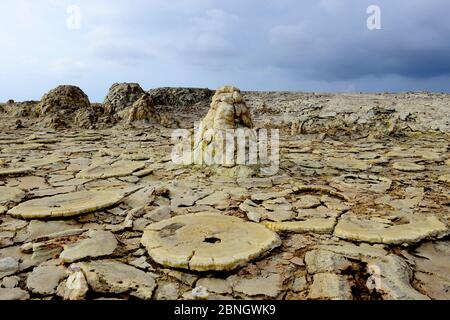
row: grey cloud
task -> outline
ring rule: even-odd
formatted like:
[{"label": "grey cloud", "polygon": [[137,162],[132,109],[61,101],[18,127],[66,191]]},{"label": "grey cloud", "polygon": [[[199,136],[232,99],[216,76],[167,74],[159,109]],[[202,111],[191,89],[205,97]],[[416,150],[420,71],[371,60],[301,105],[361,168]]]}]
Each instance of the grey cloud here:
[{"label": "grey cloud", "polygon": [[[450,20],[446,17],[450,9],[449,0],[276,0],[229,0],[225,1],[215,0],[131,0],[127,2],[100,0],[94,2],[87,0],[76,0],[82,11],[82,29],[69,31],[64,24],[67,17],[66,6],[74,1],[39,0],[39,6],[30,1],[21,1],[24,7],[18,11],[14,0],[0,1],[0,34],[9,45],[0,54],[0,58],[4,63],[0,71],[0,100],[12,98],[35,99],[54,84],[72,82],[78,84],[97,100],[102,98],[112,81],[138,81],[145,87],[174,85],[215,87],[229,82],[248,90],[371,91],[424,90],[449,91],[450,75]],[[367,7],[374,4],[381,6],[382,30],[369,31],[366,27]],[[39,62],[32,65],[21,63],[19,57],[30,54]],[[32,14],[27,24],[19,20],[27,12]],[[21,83],[28,83],[30,90],[19,87]]]},{"label": "grey cloud", "polygon": [[[397,2],[379,1],[382,14],[382,30],[368,30],[365,24],[364,5],[356,6],[350,1],[345,3],[341,1],[338,12],[348,12],[345,16],[324,14],[318,10],[312,15],[302,17],[301,22],[296,24],[274,26],[268,34],[268,40],[271,54],[266,57],[265,63],[271,63],[282,68],[288,69],[302,77],[319,80],[330,81],[354,79],[366,76],[396,75],[415,78],[425,78],[446,75],[450,75],[450,44],[448,40],[450,23],[445,19],[436,17],[436,11],[429,8],[438,4],[450,10],[450,4],[439,1],[429,1],[419,6],[417,2],[411,1],[415,10],[406,10],[404,5]],[[336,0],[328,12],[337,6]]]},{"label": "grey cloud", "polygon": [[151,53],[146,50],[142,50],[139,46],[123,46],[115,44],[105,44],[94,47],[93,52],[94,56],[106,62],[111,62],[133,67],[134,67],[156,57]]}]

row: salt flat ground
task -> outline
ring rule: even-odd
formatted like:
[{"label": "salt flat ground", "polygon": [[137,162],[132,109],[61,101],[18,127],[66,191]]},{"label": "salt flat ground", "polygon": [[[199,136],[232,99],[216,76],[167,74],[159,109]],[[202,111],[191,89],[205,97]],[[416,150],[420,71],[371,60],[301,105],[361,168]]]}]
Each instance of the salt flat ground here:
[{"label": "salt flat ground", "polygon": [[[15,118],[6,115],[0,120],[0,299],[59,299],[64,296],[68,277],[80,268],[85,276],[88,289],[83,298],[193,299],[197,297],[219,299],[450,299],[450,243],[449,238],[450,210],[449,99],[447,95],[418,94],[388,95],[332,95],[281,93],[245,93],[258,127],[281,129],[281,155],[280,168],[276,175],[268,177],[212,167],[174,165],[171,161],[171,129],[147,127],[120,127],[92,130],[71,129],[55,130],[41,128],[37,119],[24,119],[24,128],[12,129]],[[197,272],[183,268],[174,268],[156,263],[140,243],[144,229],[153,223],[182,215],[205,212],[238,217],[246,221],[255,220],[280,235],[281,245],[234,270]],[[75,202],[73,210],[81,215],[49,217],[26,217],[26,210],[12,209],[30,200],[40,199],[49,206],[57,195],[66,195],[66,200]],[[207,112],[207,106],[164,110],[167,114],[180,119],[183,128],[200,119]],[[90,191],[93,198],[73,200],[80,191]],[[99,190],[111,192],[98,198],[94,196]],[[91,201],[106,204],[93,210]],[[82,215],[83,206],[92,208]],[[120,194],[120,200],[114,201],[114,194]]]}]

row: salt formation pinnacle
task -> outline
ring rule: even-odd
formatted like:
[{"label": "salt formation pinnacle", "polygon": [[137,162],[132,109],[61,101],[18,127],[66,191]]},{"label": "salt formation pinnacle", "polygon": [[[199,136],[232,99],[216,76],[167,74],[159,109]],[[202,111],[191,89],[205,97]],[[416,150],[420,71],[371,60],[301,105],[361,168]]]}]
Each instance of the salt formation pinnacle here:
[{"label": "salt formation pinnacle", "polygon": [[231,86],[223,86],[216,91],[213,97],[209,112],[202,121],[200,126],[200,130],[204,130],[213,129],[217,130],[224,129],[235,129],[240,127],[253,128],[253,122],[251,118],[250,112],[239,89]]},{"label": "salt formation pinnacle", "polygon": [[[231,86],[223,86],[216,91],[212,99],[209,111],[200,124],[196,134],[194,149],[194,162],[199,163],[208,162],[208,159],[215,159],[214,164],[225,164],[226,160],[224,141],[228,130],[240,129],[247,130],[246,134],[251,136],[252,132],[249,133],[250,129],[254,127],[250,112],[239,89]],[[234,160],[234,151],[232,156]]]}]

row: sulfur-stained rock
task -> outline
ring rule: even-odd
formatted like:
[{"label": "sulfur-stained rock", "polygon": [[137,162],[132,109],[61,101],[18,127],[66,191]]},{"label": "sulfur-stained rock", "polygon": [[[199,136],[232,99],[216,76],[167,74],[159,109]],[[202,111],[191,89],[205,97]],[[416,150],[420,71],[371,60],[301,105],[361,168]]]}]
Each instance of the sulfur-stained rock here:
[{"label": "sulfur-stained rock", "polygon": [[69,277],[64,281],[60,283],[57,289],[57,295],[61,297],[65,300],[84,300],[86,295],[89,290],[89,287],[86,279],[83,273],[80,268],[76,265],[72,265],[68,268],[71,273]]},{"label": "sulfur-stained rock", "polygon": [[296,219],[305,221],[312,218],[330,218],[335,220],[341,213],[341,210],[331,209],[325,206],[319,206],[319,207],[308,209],[298,209],[297,212],[298,214]]},{"label": "sulfur-stained rock", "polygon": [[447,226],[434,216],[426,217],[411,217],[408,224],[390,225],[372,220],[366,220],[355,218],[350,218],[340,219],[334,231],[334,235],[343,239],[373,243],[398,244],[408,243],[410,244],[417,243],[425,239],[436,237],[438,238],[448,234],[449,230]]},{"label": "sulfur-stained rock", "polygon": [[344,193],[339,192],[335,189],[331,187],[322,185],[305,185],[296,183],[295,186],[297,190],[298,193],[303,192],[311,192],[327,194],[327,195],[341,199],[349,202],[351,199]]},{"label": "sulfur-stained rock", "polygon": [[250,278],[241,277],[237,276],[231,276],[228,280],[231,284],[232,287],[235,292],[239,292],[249,296],[266,296],[274,298],[278,296],[282,289],[282,277],[278,274],[270,274],[266,275],[263,275]]},{"label": "sulfur-stained rock", "polygon": [[309,288],[308,299],[312,299],[317,300],[317,299],[326,300],[351,300],[353,297],[348,279],[344,276],[331,273],[318,273],[313,276],[313,282]]},{"label": "sulfur-stained rock", "polygon": [[383,193],[390,189],[392,184],[392,180],[388,178],[379,176],[362,174],[358,175],[352,174],[347,174],[331,179],[330,185],[343,192],[353,193],[356,191],[369,191],[379,193]]},{"label": "sulfur-stained rock", "polygon": [[218,89],[213,96],[210,110],[202,122],[201,129],[234,129],[240,126],[252,128],[253,124],[249,110],[244,101],[244,99],[239,89],[231,86],[225,86]]},{"label": "sulfur-stained rock", "polygon": [[17,203],[21,201],[25,196],[25,192],[19,188],[11,187],[4,187],[0,186],[0,204],[2,203],[11,202],[15,202]]},{"label": "sulfur-stained rock", "polygon": [[284,198],[280,198],[285,200],[278,201],[278,203],[273,200],[266,200],[263,204],[263,206],[259,206],[255,203],[248,199],[240,204],[239,208],[247,214],[248,219],[255,222],[259,222],[261,220],[280,221],[284,221],[292,219],[296,214],[291,210],[291,206]]},{"label": "sulfur-stained rock", "polygon": [[32,172],[33,169],[29,167],[19,167],[15,168],[4,168],[0,169],[0,176],[20,175]]},{"label": "sulfur-stained rock", "polygon": [[116,83],[111,86],[107,95],[104,101],[104,109],[107,114],[113,115],[132,106],[145,92],[138,83]]},{"label": "sulfur-stained rock", "polygon": [[428,242],[423,244],[415,250],[414,255],[415,272],[414,277],[419,283],[419,288],[426,292],[427,296],[433,299],[444,300],[450,299],[450,245],[448,241],[439,241],[435,242]]},{"label": "sulfur-stained rock", "polygon": [[17,276],[12,276],[10,277],[6,277],[1,281],[0,282],[0,286],[6,288],[14,288],[18,287],[19,284],[21,279]]},{"label": "sulfur-stained rock", "polygon": [[29,240],[35,240],[39,238],[44,239],[50,239],[52,234],[53,235],[66,231],[77,229],[81,229],[81,225],[78,225],[73,222],[67,221],[46,221],[34,220],[30,221],[27,227],[27,231]]},{"label": "sulfur-stained rock", "polygon": [[12,257],[3,257],[5,258],[0,258],[0,279],[7,276],[12,275],[18,272],[19,270],[19,262],[15,259]]},{"label": "sulfur-stained rock", "polygon": [[305,276],[300,276],[302,277],[297,277],[295,278],[291,288],[293,292],[301,292],[307,289],[308,285],[308,283]]},{"label": "sulfur-stained rock", "polygon": [[335,245],[322,245],[316,246],[317,249],[321,249],[339,254],[344,256],[350,259],[357,260],[365,261],[369,259],[376,259],[387,255],[388,253],[387,251],[380,247],[380,245],[372,245],[365,243],[359,243],[359,245],[348,242],[342,242]]},{"label": "sulfur-stained rock", "polygon": [[131,107],[127,112],[127,117],[126,119],[127,123],[132,123],[136,121],[155,122],[159,122],[159,117],[157,113],[156,113],[154,101],[150,95],[145,92],[138,100],[133,103]]},{"label": "sulfur-stained rock", "polygon": [[363,160],[354,159],[350,158],[329,158],[326,162],[329,167],[341,170],[353,172],[363,171],[368,170],[371,166],[371,164]]},{"label": "sulfur-stained rock", "polygon": [[197,206],[198,205],[210,205],[218,208],[222,208],[226,209],[229,205],[229,203],[230,195],[227,193],[219,191],[215,191],[215,192],[209,195],[202,199],[196,201]]},{"label": "sulfur-stained rock", "polygon": [[122,177],[131,175],[132,173],[145,167],[145,163],[136,161],[119,161],[112,164],[94,165],[82,171],[77,174],[77,178],[96,179],[103,179],[115,177]]},{"label": "sulfur-stained rock", "polygon": [[448,184],[450,184],[450,174],[445,174],[447,175],[443,175],[439,177],[439,181],[444,182]]},{"label": "sulfur-stained rock", "polygon": [[0,288],[0,300],[25,300],[29,299],[29,295],[26,291],[19,288]]},{"label": "sulfur-stained rock", "polygon": [[156,286],[155,280],[156,276],[154,274],[148,273],[118,261],[110,260],[99,260],[97,261],[87,262],[77,264],[81,269],[85,275],[90,288],[95,292],[106,293],[114,293],[118,294],[123,293],[128,293],[140,299],[148,300],[152,298],[153,292]]},{"label": "sulfur-stained rock", "polygon": [[264,221],[261,223],[271,230],[278,232],[309,233],[328,234],[332,233],[336,224],[336,218],[311,218],[304,221],[292,221],[278,222]]},{"label": "sulfur-stained rock", "polygon": [[423,171],[425,170],[425,166],[418,164],[417,164],[413,162],[399,161],[400,162],[396,162],[393,164],[393,168],[400,171],[411,172],[418,172]]},{"label": "sulfur-stained rock", "polygon": [[150,256],[157,262],[165,266],[189,269],[198,271],[217,270],[231,270],[273,249],[281,244],[279,237],[271,231],[258,224],[243,221],[239,218],[217,214],[198,214],[178,216],[149,226],[144,232],[141,242],[147,249]]},{"label": "sulfur-stained rock", "polygon": [[35,268],[29,275],[27,279],[27,288],[34,293],[42,295],[50,295],[56,293],[56,290],[60,281],[67,277],[66,269],[61,266],[39,266]]},{"label": "sulfur-stained rock", "polygon": [[118,192],[112,191],[81,191],[72,193],[32,200],[24,202],[10,210],[8,212],[11,216],[27,219],[39,219],[74,216],[92,212],[113,206],[118,203],[123,199],[123,195]]},{"label": "sulfur-stained rock", "polygon": [[197,281],[196,286],[201,286],[205,288],[210,292],[216,293],[219,294],[230,294],[232,293],[232,289],[230,283],[226,280],[218,278],[202,278]]},{"label": "sulfur-stained rock", "polygon": [[312,274],[328,272],[333,273],[339,273],[349,268],[353,264],[343,256],[329,251],[323,250],[313,250],[307,252],[305,256],[305,261],[307,268],[308,273]]},{"label": "sulfur-stained rock", "polygon": [[65,85],[64,86],[60,86],[50,91],[42,97],[41,101],[37,107],[39,115],[46,118],[45,123],[54,128],[62,126],[70,126],[74,125],[81,128],[90,128],[94,123],[96,119],[95,112],[91,105],[87,96],[79,87]]},{"label": "sulfur-stained rock", "polygon": [[302,196],[293,204],[296,209],[308,209],[317,207],[322,204],[321,203],[320,199],[316,196],[310,195],[306,195]]},{"label": "sulfur-stained rock", "polygon": [[180,294],[180,287],[178,283],[172,282],[168,282],[166,283],[158,283],[158,287],[155,291],[155,299],[158,300],[177,300]]},{"label": "sulfur-stained rock", "polygon": [[293,193],[293,190],[291,189],[287,189],[289,190],[285,190],[278,192],[268,192],[256,193],[251,195],[251,200],[254,201],[264,201],[272,199],[282,198],[287,196]]},{"label": "sulfur-stained rock", "polygon": [[118,243],[113,233],[106,231],[89,230],[86,234],[87,238],[80,241],[74,244],[68,245],[64,247],[64,249],[60,255],[60,259],[64,262],[69,263],[88,258],[96,258],[104,256],[111,255],[117,247]]},{"label": "sulfur-stained rock", "polygon": [[372,260],[366,260],[370,270],[371,276],[374,280],[374,290],[382,294],[384,299],[389,300],[429,300],[429,297],[419,292],[412,287],[410,283],[412,279],[413,274],[411,269],[404,260],[399,257],[392,254]]}]

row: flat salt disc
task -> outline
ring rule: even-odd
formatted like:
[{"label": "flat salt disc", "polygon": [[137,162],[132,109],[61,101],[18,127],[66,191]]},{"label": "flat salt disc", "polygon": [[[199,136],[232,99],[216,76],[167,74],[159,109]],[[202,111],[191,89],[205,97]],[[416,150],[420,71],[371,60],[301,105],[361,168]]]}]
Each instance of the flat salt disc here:
[{"label": "flat salt disc", "polygon": [[259,224],[245,221],[239,218],[209,213],[194,214],[178,216],[150,225],[144,232],[141,242],[147,249],[148,253],[156,262],[167,267],[182,268],[198,271],[228,271],[243,265],[249,261],[256,258],[280,245],[281,241],[278,235],[274,232]]},{"label": "flat salt disc", "polygon": [[106,164],[92,166],[78,173],[77,177],[80,178],[96,179],[103,178],[103,179],[115,177],[121,177],[131,175],[132,173],[145,167],[145,163],[141,162],[133,161],[120,161],[110,165]]},{"label": "flat salt disc", "polygon": [[12,168],[0,169],[0,176],[16,175],[28,173],[32,171],[33,170],[29,167],[20,167],[18,168]]},{"label": "flat salt disc", "polygon": [[9,201],[14,202],[19,202],[24,198],[25,194],[25,192],[19,188],[13,187],[6,187],[0,186],[0,203],[9,202]]},{"label": "flat salt disc", "polygon": [[120,193],[112,191],[82,191],[73,193],[63,194],[27,201],[15,207],[8,211],[9,214],[15,217],[27,219],[35,219],[61,217],[67,217],[79,215],[96,211],[115,205],[123,199],[123,195]]}]

